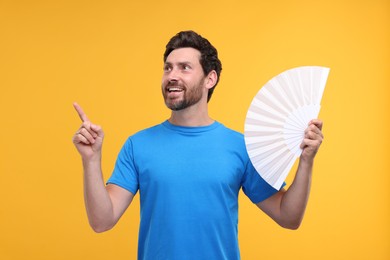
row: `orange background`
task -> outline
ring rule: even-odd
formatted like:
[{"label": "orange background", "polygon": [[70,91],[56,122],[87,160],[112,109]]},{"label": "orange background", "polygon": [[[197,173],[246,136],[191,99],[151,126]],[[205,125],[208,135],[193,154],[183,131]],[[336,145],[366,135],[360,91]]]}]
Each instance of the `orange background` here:
[{"label": "orange background", "polygon": [[[107,233],[95,234],[88,225],[83,203],[81,161],[70,139],[81,123],[71,105],[75,101],[79,102],[93,121],[102,125],[106,133],[103,166],[105,178],[110,176],[117,153],[128,135],[166,119],[169,115],[161,97],[162,55],[168,39],[180,30],[193,29],[207,38],[218,48],[223,65],[221,80],[210,103],[210,114],[217,120],[238,131],[243,131],[246,111],[254,95],[269,79],[289,68],[305,65],[318,65],[331,67],[330,74],[323,98],[320,117],[324,122],[325,139],[316,160],[311,197],[303,224],[299,230],[291,231],[280,228],[261,212],[244,196],[240,196],[239,235],[242,259],[390,259],[390,249],[389,143],[390,35],[390,1],[379,0],[363,1],[282,1],[160,1],[5,1],[0,1],[0,100],[1,122],[0,176],[2,184],[0,191],[0,259],[136,259],[139,212],[138,195],[117,226]],[[286,182],[291,183],[292,173]]]}]

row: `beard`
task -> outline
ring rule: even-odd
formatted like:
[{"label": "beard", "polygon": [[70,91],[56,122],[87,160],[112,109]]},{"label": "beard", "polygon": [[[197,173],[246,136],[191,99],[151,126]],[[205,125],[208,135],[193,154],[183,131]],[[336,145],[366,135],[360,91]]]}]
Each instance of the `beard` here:
[{"label": "beard", "polygon": [[187,87],[177,82],[172,82],[167,85],[172,87],[176,86],[181,88],[182,90],[183,88],[182,97],[178,98],[171,99],[169,98],[165,87],[163,89],[163,94],[166,106],[170,109],[174,111],[177,111],[185,109],[191,106],[196,104],[201,100],[203,95],[202,90],[202,86],[204,82],[204,78],[201,81],[194,85],[190,87]]}]

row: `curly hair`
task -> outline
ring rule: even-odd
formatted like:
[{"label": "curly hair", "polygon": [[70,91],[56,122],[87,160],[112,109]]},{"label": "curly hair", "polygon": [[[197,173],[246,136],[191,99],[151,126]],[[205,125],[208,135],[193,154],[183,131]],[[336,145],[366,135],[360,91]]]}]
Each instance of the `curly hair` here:
[{"label": "curly hair", "polygon": [[172,51],[176,49],[189,47],[193,48],[197,50],[201,53],[200,61],[204,74],[207,75],[213,70],[217,73],[217,81],[215,85],[208,91],[208,97],[207,101],[209,101],[217,84],[218,84],[222,67],[221,62],[218,57],[218,53],[215,47],[211,45],[211,43],[200,35],[195,32],[190,30],[191,31],[182,31],[178,33],[173,37],[170,40],[166,46],[166,49],[164,55],[164,62],[166,62],[167,57]]}]

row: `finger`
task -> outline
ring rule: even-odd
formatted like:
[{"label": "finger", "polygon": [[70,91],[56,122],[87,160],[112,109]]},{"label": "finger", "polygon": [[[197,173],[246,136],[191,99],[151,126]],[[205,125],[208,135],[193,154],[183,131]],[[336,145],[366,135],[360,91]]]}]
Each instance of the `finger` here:
[{"label": "finger", "polygon": [[101,126],[96,125],[92,124],[91,125],[90,127],[91,129],[95,135],[94,134],[95,139],[97,137],[103,137],[104,135],[103,131],[101,127]]},{"label": "finger", "polygon": [[85,145],[89,145],[90,143],[87,138],[86,138],[82,135],[80,133],[76,133],[73,138],[73,142],[76,144],[80,144],[80,143]]},{"label": "finger", "polygon": [[314,140],[318,140],[322,141],[323,138],[321,134],[318,134],[312,131],[310,131],[306,133],[304,137],[307,139]]},{"label": "finger", "polygon": [[310,121],[308,125],[312,125],[313,124],[321,130],[322,130],[323,122],[323,121],[318,119],[314,119]]},{"label": "finger", "polygon": [[82,128],[78,131],[78,135],[80,135],[87,139],[89,143],[95,143],[95,138],[92,133],[90,133],[86,128]]},{"label": "finger", "polygon": [[318,140],[322,142],[323,138],[322,132],[318,132],[314,130],[307,130],[306,132],[305,130],[304,138],[307,139],[314,140]]},{"label": "finger", "polygon": [[84,122],[89,121],[88,117],[86,115],[80,105],[79,106],[76,102],[74,103],[73,104],[73,105],[79,116],[83,123]]},{"label": "finger", "polygon": [[80,126],[80,131],[83,128],[87,131],[95,138],[98,136],[98,133],[92,129],[94,125],[89,121],[85,121],[87,122],[83,122],[81,128]]},{"label": "finger", "polygon": [[322,142],[322,139],[314,139],[316,140],[305,138],[302,142],[300,146],[301,149],[310,148],[314,150],[318,150],[318,149],[320,146]]},{"label": "finger", "polygon": [[310,127],[307,127],[304,133],[305,133],[305,135],[309,134],[311,136],[314,134],[319,136],[323,138],[323,136],[322,132],[316,125],[312,124],[310,125],[308,126]]}]

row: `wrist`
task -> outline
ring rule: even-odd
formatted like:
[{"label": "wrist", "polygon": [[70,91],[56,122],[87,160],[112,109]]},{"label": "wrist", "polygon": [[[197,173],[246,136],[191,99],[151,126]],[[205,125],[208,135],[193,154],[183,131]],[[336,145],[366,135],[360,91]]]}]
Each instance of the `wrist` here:
[{"label": "wrist", "polygon": [[314,163],[314,159],[312,158],[308,158],[301,156],[300,159],[299,164],[299,168],[302,168],[307,170],[311,170],[313,167]]},{"label": "wrist", "polygon": [[101,162],[101,154],[99,153],[100,154],[95,154],[88,156],[82,156],[82,161],[84,166],[92,165],[96,164],[100,164]]}]

